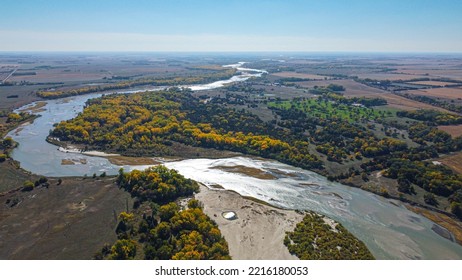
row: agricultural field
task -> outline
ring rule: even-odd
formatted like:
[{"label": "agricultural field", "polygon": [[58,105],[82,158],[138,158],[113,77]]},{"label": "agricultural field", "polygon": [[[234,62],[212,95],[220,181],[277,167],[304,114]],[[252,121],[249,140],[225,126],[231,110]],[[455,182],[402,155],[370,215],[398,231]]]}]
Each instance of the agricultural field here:
[{"label": "agricultural field", "polygon": [[409,84],[423,85],[434,86],[438,87],[442,87],[456,85],[456,83],[450,82],[439,81],[435,81],[431,80],[432,81],[424,81],[412,82]]},{"label": "agricultural field", "polygon": [[333,102],[319,100],[317,99],[314,98],[301,101],[283,101],[269,102],[268,106],[280,109],[289,110],[297,110],[302,111],[308,115],[320,118],[336,118],[349,121],[347,122],[357,122],[362,119],[371,120],[375,120],[381,118],[394,116],[392,111],[381,110],[342,104],[337,104]]},{"label": "agricultural field", "polygon": [[462,88],[454,88],[450,87],[452,88],[436,88],[420,90],[412,90],[406,91],[406,93],[416,95],[420,95],[439,98],[451,99],[458,100],[462,100]]},{"label": "agricultural field", "polygon": [[442,157],[442,158],[437,161],[439,161],[445,165],[449,167],[456,172],[460,174],[462,174],[462,152],[457,152],[459,153],[452,154],[448,156]]},{"label": "agricultural field", "polygon": [[346,89],[343,93],[345,97],[360,97],[375,98],[379,97],[385,99],[388,104],[387,106],[391,108],[402,110],[430,109],[439,110],[447,112],[447,110],[428,104],[408,99],[403,97],[386,91],[381,89],[371,87],[352,80],[339,80],[331,81],[311,81],[297,82],[296,84],[304,88],[312,89],[316,86],[319,87],[326,86],[333,83],[343,86]]},{"label": "agricultural field", "polygon": [[325,76],[320,75],[303,73],[291,72],[279,72],[277,73],[273,73],[271,74],[278,77],[287,78],[298,78],[302,79],[319,80],[324,80],[329,78],[331,77]]},{"label": "agricultural field", "polygon": [[403,80],[419,79],[426,78],[426,76],[422,75],[409,74],[401,73],[373,73],[369,74],[367,73],[365,74],[361,74],[355,75],[359,77],[357,78],[364,79],[381,80],[385,80],[396,81]]},{"label": "agricultural field", "polygon": [[462,136],[462,125],[442,125],[437,127],[439,128],[437,129],[444,131],[449,134],[453,137],[457,137]]},{"label": "agricultural field", "polygon": [[462,70],[456,68],[451,70],[445,69],[440,69],[431,68],[427,69],[407,69],[399,70],[400,74],[401,73],[412,75],[423,75],[427,77],[447,78],[452,79],[462,80]]}]

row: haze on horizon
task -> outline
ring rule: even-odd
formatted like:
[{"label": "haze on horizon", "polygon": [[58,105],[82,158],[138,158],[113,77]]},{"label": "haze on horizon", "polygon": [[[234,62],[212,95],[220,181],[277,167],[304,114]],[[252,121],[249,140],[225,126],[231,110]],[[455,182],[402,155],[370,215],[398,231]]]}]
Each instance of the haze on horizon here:
[{"label": "haze on horizon", "polygon": [[358,0],[345,1],[339,0],[320,1],[310,0],[276,0],[268,1],[258,0],[198,1],[176,0],[167,1],[153,0],[124,1],[120,0],[79,1],[37,0],[3,0],[0,21],[0,51],[126,51],[241,52],[245,51],[296,52],[462,52],[462,16],[462,0],[414,0],[402,1],[396,0],[380,1]]}]

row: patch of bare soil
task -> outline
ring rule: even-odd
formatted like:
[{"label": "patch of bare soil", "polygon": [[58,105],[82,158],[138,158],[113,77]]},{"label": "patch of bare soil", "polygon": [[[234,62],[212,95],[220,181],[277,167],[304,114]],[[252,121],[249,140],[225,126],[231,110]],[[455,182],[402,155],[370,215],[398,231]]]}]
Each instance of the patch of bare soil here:
[{"label": "patch of bare soil", "polygon": [[219,166],[213,167],[213,169],[217,169],[228,172],[246,175],[252,177],[265,180],[272,180],[277,178],[271,174],[264,171],[260,169],[238,165],[236,166]]},{"label": "patch of bare soil", "polygon": [[[257,260],[282,259],[286,260],[297,259],[295,256],[291,255],[283,243],[286,231],[292,231],[298,223],[302,220],[304,215],[290,210],[281,210],[255,201],[249,200],[233,192],[221,190],[211,190],[201,185],[201,192],[196,194],[196,198],[204,204],[204,212],[217,223],[220,230],[227,241],[229,246],[230,254],[233,259],[243,259]],[[223,217],[221,213],[230,211],[236,214],[236,219],[229,220]]]}]

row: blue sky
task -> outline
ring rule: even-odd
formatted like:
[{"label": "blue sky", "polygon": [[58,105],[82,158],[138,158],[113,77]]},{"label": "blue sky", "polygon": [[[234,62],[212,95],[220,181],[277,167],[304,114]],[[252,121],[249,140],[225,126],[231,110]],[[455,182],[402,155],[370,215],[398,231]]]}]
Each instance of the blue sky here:
[{"label": "blue sky", "polygon": [[47,0],[0,0],[0,51],[310,51],[383,52],[462,52],[462,1],[458,0],[320,0],[226,0],[188,0],[134,0],[130,1],[114,0]]}]

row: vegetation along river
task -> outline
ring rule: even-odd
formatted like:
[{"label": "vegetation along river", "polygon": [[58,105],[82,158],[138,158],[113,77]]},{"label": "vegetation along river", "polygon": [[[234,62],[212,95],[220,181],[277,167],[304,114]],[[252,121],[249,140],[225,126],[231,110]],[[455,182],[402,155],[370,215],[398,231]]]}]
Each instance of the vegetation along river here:
[{"label": "vegetation along river", "polygon": [[[291,209],[312,210],[326,215],[340,222],[357,237],[364,241],[376,258],[383,259],[462,259],[462,246],[440,236],[432,230],[434,223],[423,217],[408,210],[398,201],[392,201],[362,190],[329,181],[324,177],[313,172],[294,167],[274,161],[244,157],[221,159],[190,159],[164,163],[167,167],[176,169],[185,176],[212,187],[217,186],[265,201],[275,206]],[[26,124],[8,134],[20,145],[12,152],[12,157],[21,163],[21,168],[40,175],[61,177],[100,174],[104,172],[115,175],[121,167],[127,170],[142,169],[148,166],[119,166],[110,163],[106,158],[66,152],[47,142],[46,138],[55,123],[73,118],[82,111],[87,99],[102,96],[98,93],[52,100],[48,101],[40,115],[32,124]],[[258,76],[266,71],[242,68],[242,63],[227,66],[236,68],[241,72],[230,79],[209,84],[186,86],[193,90],[203,90],[220,87],[229,83],[243,81],[251,77]],[[74,164],[63,166],[63,160]],[[34,107],[33,103],[19,109]]]}]

